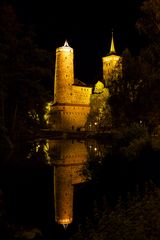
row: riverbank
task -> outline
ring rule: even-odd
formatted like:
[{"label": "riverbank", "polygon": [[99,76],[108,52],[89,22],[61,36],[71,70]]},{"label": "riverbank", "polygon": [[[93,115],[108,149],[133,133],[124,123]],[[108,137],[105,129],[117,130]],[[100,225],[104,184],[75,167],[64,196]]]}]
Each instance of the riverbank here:
[{"label": "riverbank", "polygon": [[82,131],[68,132],[70,131],[54,131],[46,129],[42,129],[36,134],[38,138],[39,137],[44,138],[61,139],[83,139],[94,138],[99,139],[97,138],[104,139],[111,139],[111,131],[100,132]]}]

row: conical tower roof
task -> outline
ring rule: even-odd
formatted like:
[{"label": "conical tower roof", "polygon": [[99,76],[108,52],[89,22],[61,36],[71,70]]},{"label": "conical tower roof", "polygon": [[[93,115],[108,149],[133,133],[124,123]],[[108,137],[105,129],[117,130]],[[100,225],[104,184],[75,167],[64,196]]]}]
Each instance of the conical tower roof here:
[{"label": "conical tower roof", "polygon": [[67,40],[65,40],[64,45],[64,47],[70,47]]},{"label": "conical tower roof", "polygon": [[112,30],[112,34],[111,43],[110,50],[109,54],[111,55],[112,54],[116,54],[114,43],[113,32]]}]

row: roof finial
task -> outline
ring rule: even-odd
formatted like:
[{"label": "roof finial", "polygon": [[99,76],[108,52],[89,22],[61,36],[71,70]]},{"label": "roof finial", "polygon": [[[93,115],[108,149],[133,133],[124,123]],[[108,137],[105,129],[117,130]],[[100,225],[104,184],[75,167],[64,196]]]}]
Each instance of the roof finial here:
[{"label": "roof finial", "polygon": [[116,54],[114,45],[113,32],[113,28],[112,30],[112,36],[111,41],[110,54],[115,54],[115,52]]},{"label": "roof finial", "polygon": [[68,41],[66,40],[65,39],[64,47],[69,47]]}]

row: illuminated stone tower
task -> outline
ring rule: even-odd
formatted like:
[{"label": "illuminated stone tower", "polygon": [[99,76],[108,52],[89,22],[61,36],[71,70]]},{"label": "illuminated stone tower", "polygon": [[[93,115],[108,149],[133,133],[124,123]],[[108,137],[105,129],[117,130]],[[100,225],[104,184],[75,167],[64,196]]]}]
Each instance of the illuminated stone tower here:
[{"label": "illuminated stone tower", "polygon": [[102,57],[103,71],[103,80],[106,88],[111,82],[112,78],[116,79],[121,72],[121,65],[120,61],[121,57],[116,54],[114,43],[113,32],[112,33],[112,34],[110,50],[109,54],[106,55],[108,56]]},{"label": "illuminated stone tower", "polygon": [[72,86],[72,85],[74,82],[74,68],[73,57],[74,59],[73,49],[69,46],[67,41],[65,41],[64,46],[60,47],[56,49],[56,57],[55,70],[54,89],[54,103],[60,104],[69,103],[70,103],[70,94]]},{"label": "illuminated stone tower", "polygon": [[55,75],[54,82],[54,102],[51,107],[51,116],[49,122],[49,124],[52,129],[59,130],[75,131],[76,130],[84,129],[87,121],[87,117],[90,110],[90,97],[92,93],[92,87],[88,86],[84,83],[78,80],[74,79],[74,53],[73,48],[70,47],[67,41],[65,41],[64,46],[57,48],[56,51]]}]

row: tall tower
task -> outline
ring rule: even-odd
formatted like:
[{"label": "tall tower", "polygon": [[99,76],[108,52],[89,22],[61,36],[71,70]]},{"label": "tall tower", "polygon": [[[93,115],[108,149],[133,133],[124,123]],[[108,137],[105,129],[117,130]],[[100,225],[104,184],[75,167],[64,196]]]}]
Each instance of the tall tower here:
[{"label": "tall tower", "polygon": [[92,87],[74,79],[74,52],[66,40],[63,46],[56,49],[55,75],[54,80],[54,101],[50,108],[49,118],[48,122],[50,127],[55,130],[66,131],[76,131],[81,129],[85,129],[87,122],[87,117],[90,111],[90,97],[92,93]]},{"label": "tall tower", "polygon": [[116,54],[114,43],[113,32],[112,30],[111,44],[109,54],[106,55],[108,56],[102,57],[103,71],[103,80],[106,88],[111,82],[112,78],[112,77],[117,78],[120,73],[120,64],[121,66],[120,59],[121,57]]},{"label": "tall tower", "polygon": [[54,88],[54,103],[67,103],[70,98],[69,99],[69,95],[71,91],[72,85],[74,82],[74,57],[73,48],[70,47],[67,41],[65,41],[64,46],[60,47],[56,49],[56,58],[55,69]]}]

